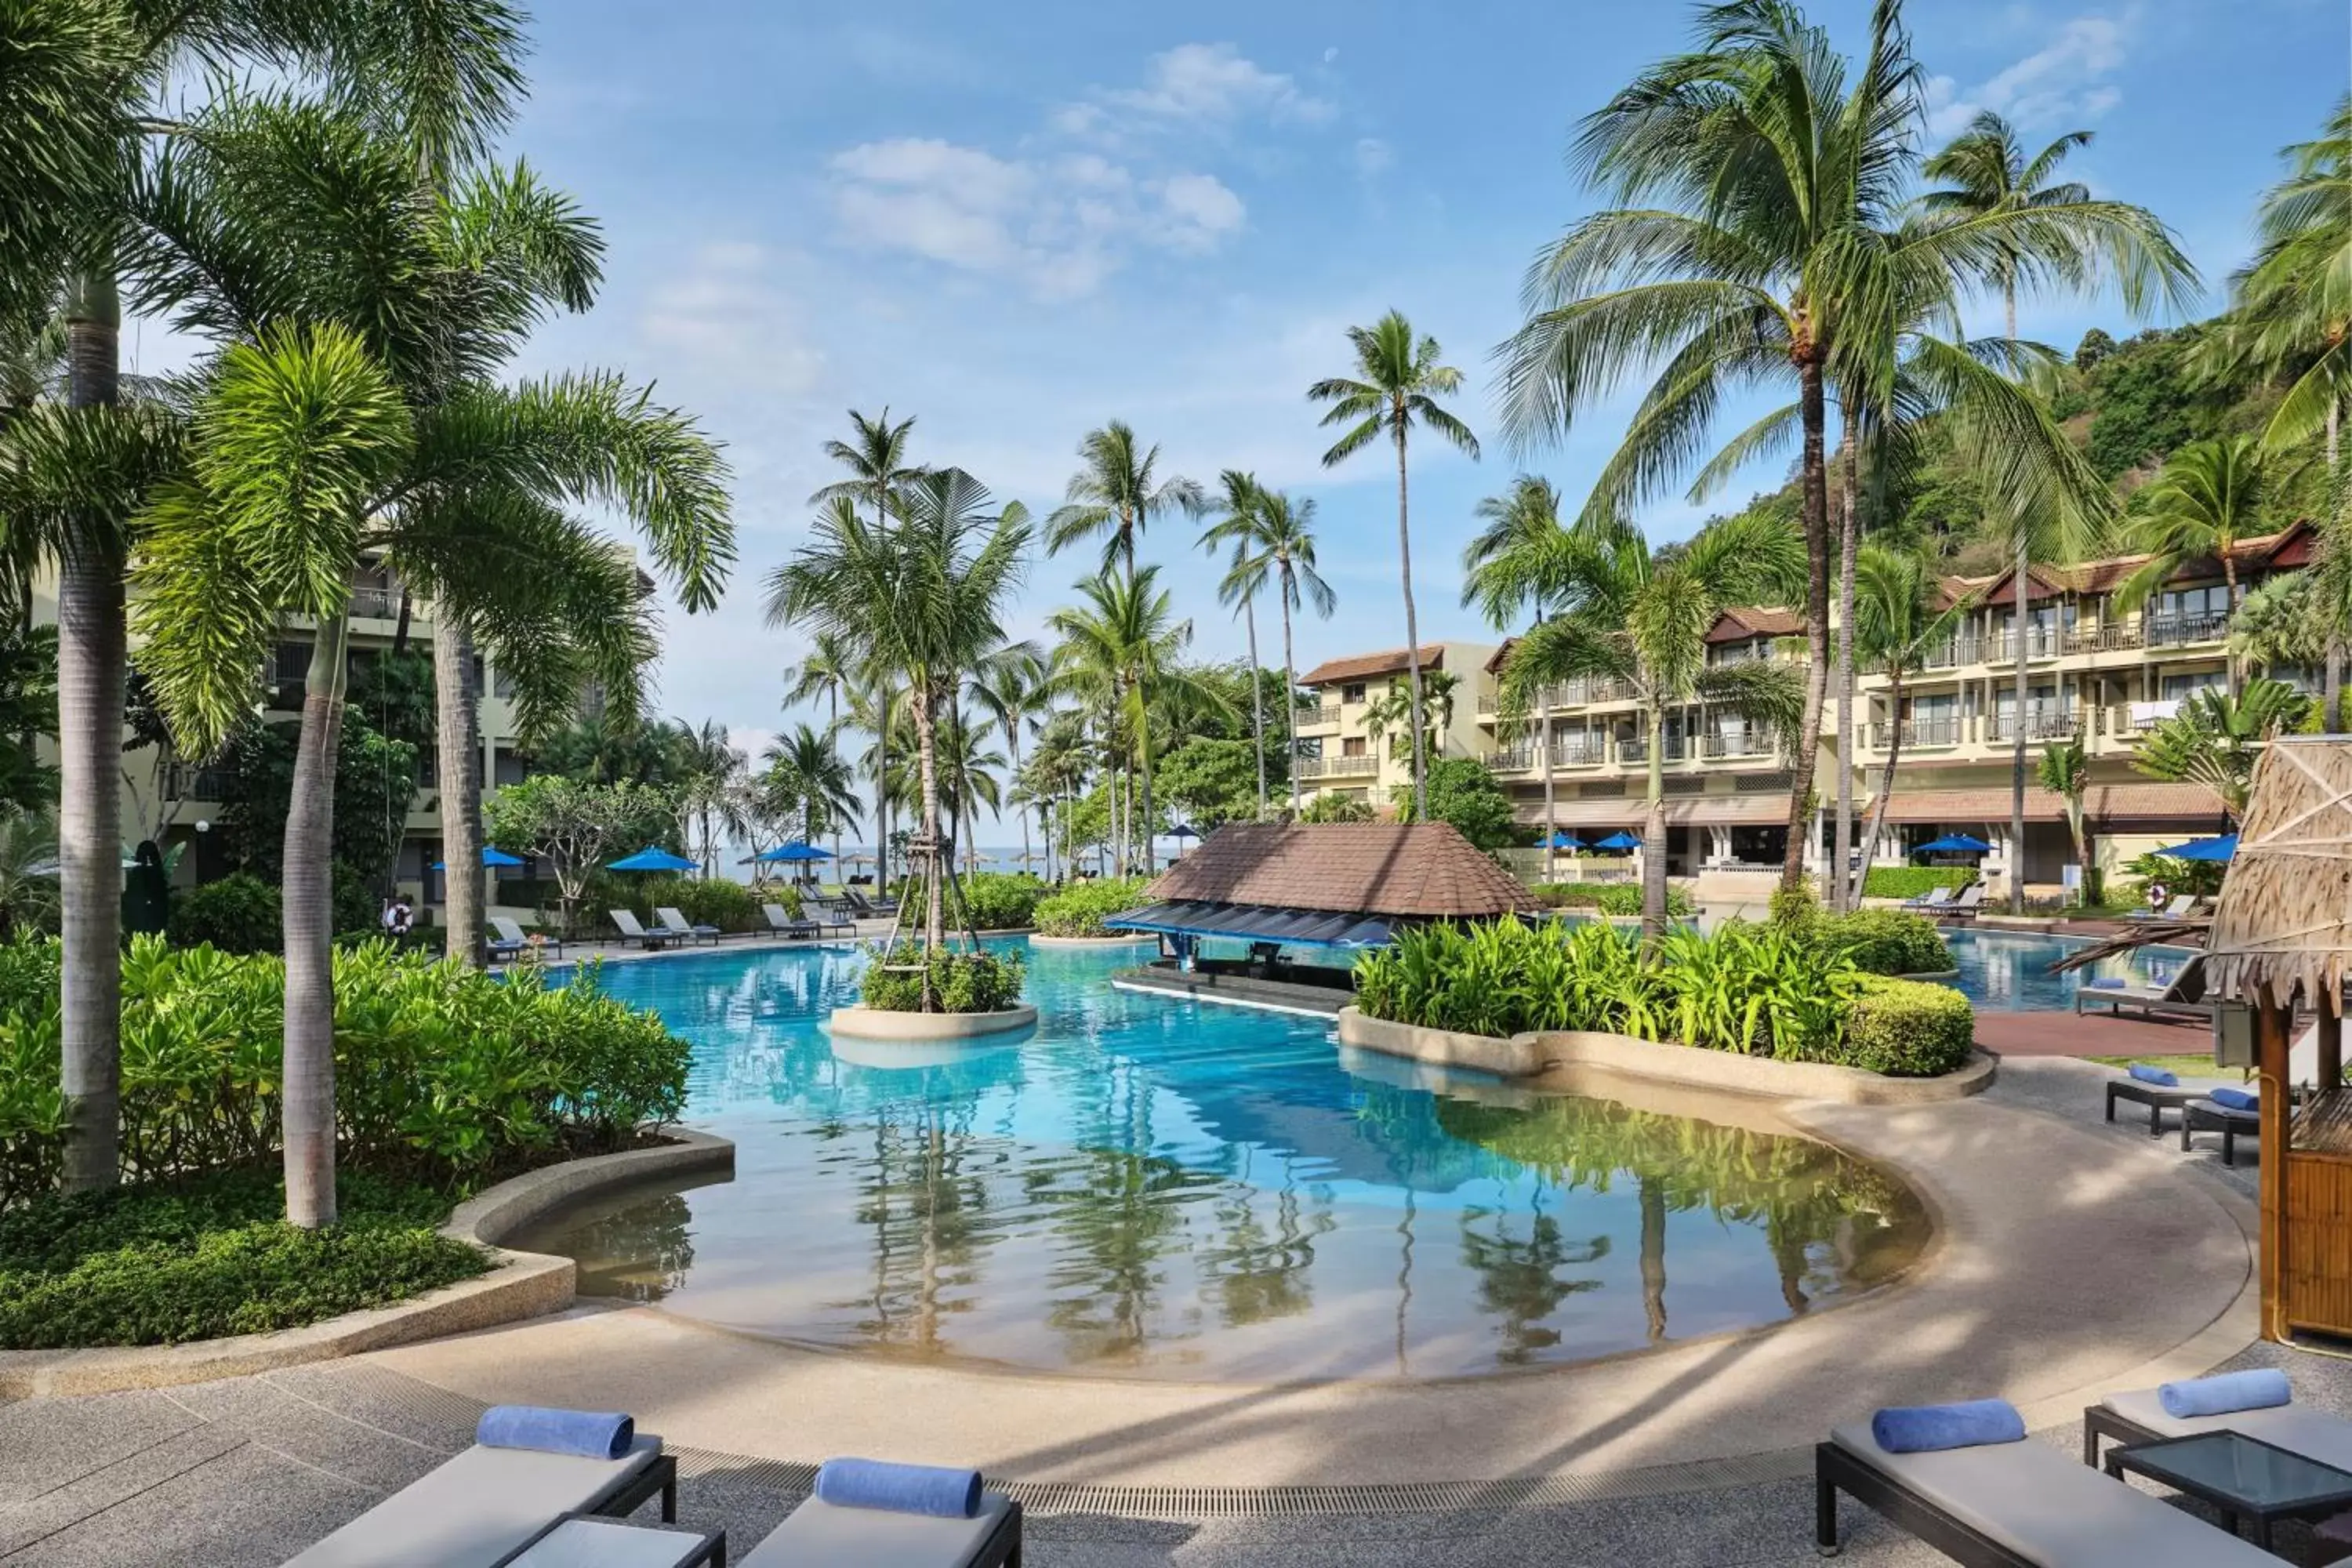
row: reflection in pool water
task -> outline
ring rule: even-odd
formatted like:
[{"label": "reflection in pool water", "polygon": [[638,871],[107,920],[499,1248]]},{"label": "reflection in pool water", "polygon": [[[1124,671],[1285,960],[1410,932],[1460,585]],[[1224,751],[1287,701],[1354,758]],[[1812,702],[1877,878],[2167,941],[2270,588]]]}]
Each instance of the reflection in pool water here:
[{"label": "reflection in pool water", "polygon": [[1339,1047],[1325,1021],[1118,994],[1106,981],[1131,954],[1037,951],[1030,956],[1040,1027],[1024,1040],[940,1050],[829,1041],[817,1021],[854,989],[859,955],[804,950],[715,954],[610,970],[608,989],[662,1014],[697,1046],[688,1118],[738,1141],[736,1178],[686,1191],[617,1194],[561,1216],[520,1242],[579,1257],[584,1291],[650,1300],[711,1322],[814,1344],[1129,1375],[1223,1378],[1454,1375],[1582,1359],[1780,1320],[1883,1283],[1914,1257],[1925,1226],[1910,1195],[1874,1168],[1795,1136],[1522,1090]]},{"label": "reflection in pool water", "polygon": [[2185,963],[2196,955],[2192,949],[2156,944],[2102,959],[2084,970],[2051,975],[2050,965],[2089,944],[2089,939],[1974,930],[1948,930],[1943,932],[1959,973],[1952,983],[1981,1011],[2072,1010],[2076,993],[2094,977],[2120,980],[2135,985],[2168,985]]}]

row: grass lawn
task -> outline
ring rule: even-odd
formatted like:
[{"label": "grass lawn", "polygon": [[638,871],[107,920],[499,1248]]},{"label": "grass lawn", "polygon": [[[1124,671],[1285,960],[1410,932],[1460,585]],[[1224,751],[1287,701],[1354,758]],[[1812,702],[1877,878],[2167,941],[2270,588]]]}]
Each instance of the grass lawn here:
[{"label": "grass lawn", "polygon": [[[2118,1056],[2092,1056],[2081,1059],[2126,1070],[2136,1064],[2171,1071],[2184,1078],[2226,1079],[2238,1069],[2216,1068],[2208,1058]],[[2250,1077],[2240,1071],[2239,1078]]]},{"label": "grass lawn", "polygon": [[36,1349],[168,1343],[301,1326],[359,1309],[387,1304],[487,1271],[485,1254],[436,1234],[452,1205],[435,1190],[346,1171],[339,1180],[340,1225],[319,1232],[284,1225],[282,1187],[275,1165],[98,1194],[46,1197],[0,1215],[0,1349]]}]

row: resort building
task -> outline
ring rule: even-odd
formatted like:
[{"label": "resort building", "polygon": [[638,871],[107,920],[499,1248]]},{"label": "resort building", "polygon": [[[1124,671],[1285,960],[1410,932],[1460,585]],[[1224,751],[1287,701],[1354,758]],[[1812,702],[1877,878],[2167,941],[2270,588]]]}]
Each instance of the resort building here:
[{"label": "resort building", "polygon": [[[1300,675],[1299,685],[1317,693],[1314,705],[1301,705],[1296,718],[1300,753],[1297,765],[1303,792],[1355,800],[1379,809],[1411,790],[1412,739],[1403,715],[1411,688],[1407,649],[1402,648],[1329,660]],[[1419,649],[1425,702],[1433,719],[1432,761],[1444,757],[1484,757],[1494,750],[1493,724],[1482,721],[1478,702],[1485,700],[1490,720],[1494,684],[1490,668],[1498,650],[1492,645],[1440,641]]]},{"label": "resort building", "polygon": [[[1840,765],[1853,768],[1858,835],[1893,751],[1898,760],[1882,836],[1867,849],[1873,863],[1903,864],[1911,847],[1958,831],[1992,844],[1982,868],[1997,889],[2021,867],[2029,889],[2056,893],[2074,854],[2061,799],[2030,786],[2024,843],[2009,842],[2013,739],[2021,722],[2031,748],[2079,734],[2090,763],[2084,810],[2095,865],[2113,870],[2149,848],[2223,827],[2221,807],[2210,791],[2193,784],[2152,782],[2130,766],[2137,739],[2196,692],[2226,687],[2229,588],[2219,561],[2189,563],[2130,611],[2118,605],[2117,591],[2148,558],[2127,556],[2030,571],[2024,626],[2018,626],[2013,574],[1946,580],[1946,604],[1967,604],[1955,634],[1905,677],[1899,700],[1884,668],[1862,672],[1853,737],[1836,735],[1834,709],[1826,714],[1815,785],[1820,829],[1807,854],[1817,871],[1826,862]],[[1549,689],[1524,721],[1507,722],[1498,699],[1505,645],[1432,644],[1423,660],[1456,679],[1440,713],[1444,754],[1476,756],[1496,773],[1530,827],[1546,822],[1544,774],[1551,776],[1550,825],[1589,841],[1616,831],[1643,831],[1648,759],[1635,692],[1622,682],[1578,679]],[[1782,742],[1714,705],[1692,702],[1667,713],[1663,752],[1669,875],[1703,879],[1778,869],[1784,856],[1791,777]],[[1301,679],[1316,700],[1299,710],[1302,783],[1316,795],[1346,794],[1387,805],[1410,781],[1409,739],[1366,732],[1367,700],[1404,681],[1402,650],[1328,661]],[[1727,611],[1709,635],[1710,661],[1805,660],[1801,616],[1781,607]],[[2231,563],[2242,591],[2311,561],[2313,534],[2300,526],[2241,543]],[[2013,660],[2021,634],[2031,671],[2025,710],[2017,712]],[[2316,671],[2271,670],[2271,675],[2315,690]]]}]

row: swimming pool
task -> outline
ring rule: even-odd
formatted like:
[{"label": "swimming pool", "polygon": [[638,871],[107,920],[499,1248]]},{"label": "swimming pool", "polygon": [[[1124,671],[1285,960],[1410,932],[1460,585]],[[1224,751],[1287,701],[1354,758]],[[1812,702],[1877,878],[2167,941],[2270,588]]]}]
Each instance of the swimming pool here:
[{"label": "swimming pool", "polygon": [[1926,1232],[1916,1200],[1884,1173],[1818,1142],[1772,1131],[1532,1093],[1473,1075],[1438,1079],[1413,1065],[1340,1047],[1326,1021],[1115,992],[1107,982],[1129,953],[1036,950],[1028,956],[1040,1027],[1012,1043],[915,1047],[828,1038],[818,1020],[853,993],[863,957],[843,949],[715,952],[608,969],[606,989],[660,1014],[695,1046],[688,1120],[738,1142],[732,1182],[617,1195],[558,1217],[516,1244],[578,1257],[583,1291],[642,1300],[730,1328],[812,1345],[1057,1371],[1193,1379],[1455,1376],[1571,1362],[1782,1320],[1884,1284],[1908,1265]]},{"label": "swimming pool", "polygon": [[1959,973],[1952,983],[1981,1011],[2073,1010],[2076,993],[2093,977],[2122,979],[2136,984],[2168,984],[2182,964],[2196,954],[2189,949],[2158,944],[2103,959],[2084,970],[2052,976],[2049,965],[2089,944],[2088,939],[1973,930],[1953,930],[1944,932]]}]

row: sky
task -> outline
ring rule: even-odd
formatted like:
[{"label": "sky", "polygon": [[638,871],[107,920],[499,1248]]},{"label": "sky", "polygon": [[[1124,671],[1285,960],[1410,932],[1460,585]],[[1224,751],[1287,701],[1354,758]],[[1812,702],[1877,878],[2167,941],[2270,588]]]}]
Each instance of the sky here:
[{"label": "sky", "polygon": [[[1344,329],[1399,308],[1467,378],[1453,407],[1483,439],[1479,461],[1427,440],[1412,450],[1414,569],[1423,637],[1494,638],[1457,598],[1474,505],[1531,469],[1578,500],[1622,431],[1625,404],[1595,411],[1566,442],[1518,454],[1499,431],[1489,356],[1519,321],[1518,281],[1538,249],[1597,205],[1562,162],[1573,121],[1689,34],[1691,8],[1660,0],[1567,4],[1109,5],[1034,0],[988,7],[919,0],[868,8],[730,0],[538,0],[530,99],[507,144],[604,223],[608,276],[595,310],[543,329],[518,370],[614,366],[698,416],[733,461],[740,564],[722,608],[690,617],[669,606],[657,708],[696,724],[715,717],[754,750],[801,714],[782,710],[783,671],[806,647],[794,630],[764,626],[763,579],[804,540],[809,492],[836,477],[819,448],[847,431],[846,409],[914,416],[917,460],[961,466],[1041,516],[1060,500],[1086,431],[1118,417],[1160,447],[1160,470],[1210,482],[1230,467],[1313,500],[1336,615],[1297,626],[1297,663],[1402,644],[1393,466],[1380,447],[1330,470],[1307,384],[1350,369]],[[2148,205],[2172,227],[2208,281],[2203,314],[2248,249],[2252,209],[2284,143],[2309,136],[2352,76],[2352,16],[2343,0],[2144,0],[2106,7],[1914,0],[1906,15],[1929,84],[1931,141],[1992,107],[2040,142],[2078,127],[2096,135],[2066,166],[2101,195]],[[1238,658],[1244,637],[1183,518],[1156,523],[1141,553],[1164,566],[1202,658]],[[2069,350],[2087,327],[2131,324],[2116,300],[2029,301],[2022,331]],[[1674,538],[1786,477],[1781,463],[1762,466],[1709,505],[1675,498],[1643,514],[1654,538]],[[1010,626],[1034,637],[1089,561],[1039,555]],[[1863,41],[1864,0],[1810,5],[1849,52]]]}]

